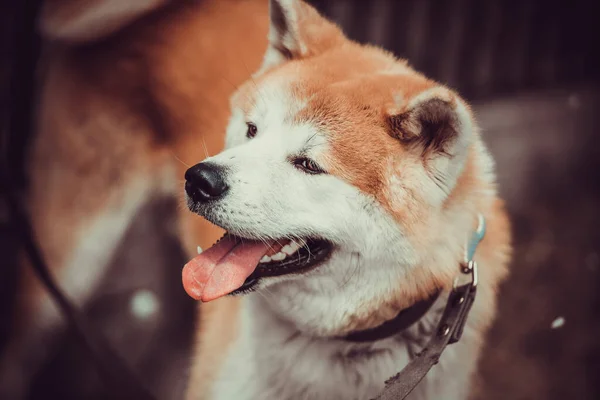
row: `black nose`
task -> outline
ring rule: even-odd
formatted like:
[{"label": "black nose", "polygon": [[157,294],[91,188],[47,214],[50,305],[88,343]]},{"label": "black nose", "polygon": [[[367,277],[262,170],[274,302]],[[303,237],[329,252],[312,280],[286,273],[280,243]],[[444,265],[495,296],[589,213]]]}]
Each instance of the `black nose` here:
[{"label": "black nose", "polygon": [[203,203],[221,198],[227,192],[228,187],[224,180],[224,168],[213,163],[207,162],[203,162],[195,165],[187,170],[185,174],[186,183],[185,184],[185,189],[188,195],[194,202]]}]

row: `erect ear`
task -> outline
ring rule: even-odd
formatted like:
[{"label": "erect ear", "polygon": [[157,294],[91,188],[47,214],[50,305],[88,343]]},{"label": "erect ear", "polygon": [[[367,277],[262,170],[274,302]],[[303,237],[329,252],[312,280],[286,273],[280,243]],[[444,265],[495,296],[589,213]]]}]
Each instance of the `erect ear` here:
[{"label": "erect ear", "polygon": [[402,106],[400,111],[388,113],[387,118],[388,133],[400,141],[410,151],[422,157],[425,166],[438,185],[448,193],[454,186],[466,161],[468,149],[473,139],[473,124],[471,114],[466,105],[455,95],[447,89],[440,87],[435,87],[419,94]]},{"label": "erect ear", "polygon": [[344,36],[339,28],[324,18],[311,6],[300,0],[269,0],[269,6],[270,16],[269,45],[259,74],[275,66],[287,61],[319,54],[339,44],[344,40]]}]

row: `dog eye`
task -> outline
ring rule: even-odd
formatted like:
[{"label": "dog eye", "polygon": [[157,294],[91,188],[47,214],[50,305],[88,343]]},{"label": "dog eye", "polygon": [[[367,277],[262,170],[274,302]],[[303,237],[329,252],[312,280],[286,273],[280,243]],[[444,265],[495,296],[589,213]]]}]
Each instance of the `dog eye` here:
[{"label": "dog eye", "polygon": [[248,139],[253,138],[256,136],[257,132],[257,127],[255,124],[248,122],[247,125],[247,131],[246,135]]},{"label": "dog eye", "polygon": [[295,167],[307,173],[314,174],[321,174],[325,172],[317,163],[310,159],[306,158],[299,158],[292,160]]}]

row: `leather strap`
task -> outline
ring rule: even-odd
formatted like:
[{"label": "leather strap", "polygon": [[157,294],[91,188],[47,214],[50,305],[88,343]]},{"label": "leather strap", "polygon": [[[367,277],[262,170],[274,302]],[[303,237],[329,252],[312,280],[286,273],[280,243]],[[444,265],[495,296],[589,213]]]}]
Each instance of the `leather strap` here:
[{"label": "leather strap", "polygon": [[454,289],[449,295],[448,302],[437,328],[436,332],[423,351],[418,354],[402,371],[387,380],[385,390],[373,400],[394,400],[405,399],[421,381],[433,366],[438,363],[440,357],[447,345],[457,342],[460,338],[470,309],[475,298],[476,288],[470,283]]},{"label": "leather strap", "polygon": [[391,337],[408,328],[422,318],[430,309],[433,304],[439,297],[441,291],[437,291],[434,295],[424,300],[422,300],[407,308],[402,310],[394,319],[387,321],[381,325],[373,328],[359,331],[354,331],[340,338],[347,341],[356,342],[371,342]]}]

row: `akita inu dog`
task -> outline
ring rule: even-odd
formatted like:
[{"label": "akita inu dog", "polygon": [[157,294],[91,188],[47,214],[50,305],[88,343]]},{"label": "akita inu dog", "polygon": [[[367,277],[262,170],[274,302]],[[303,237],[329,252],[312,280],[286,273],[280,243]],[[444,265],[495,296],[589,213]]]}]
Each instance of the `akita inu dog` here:
[{"label": "akita inu dog", "polygon": [[[417,322],[405,330],[368,342],[347,340],[350,335],[382,325],[407,308],[439,291],[447,294],[460,270],[468,238],[476,228],[479,214],[487,221],[487,234],[474,255],[479,267],[478,294],[460,342],[448,347],[437,365],[413,392],[411,399],[466,399],[484,336],[494,317],[497,287],[506,275],[510,252],[509,222],[496,190],[493,160],[483,144],[469,106],[456,93],[412,70],[407,63],[380,49],[355,43],[308,5],[298,0],[271,0],[269,42],[262,68],[231,97],[231,118],[226,131],[226,150],[186,170],[186,190],[189,208],[229,232],[219,242],[189,262],[183,270],[183,284],[191,296],[209,304],[202,304],[197,356],[189,385],[188,399],[370,399],[384,388],[384,381],[404,367],[428,339],[446,302],[443,294]],[[227,294],[243,294],[212,301]]]}]

